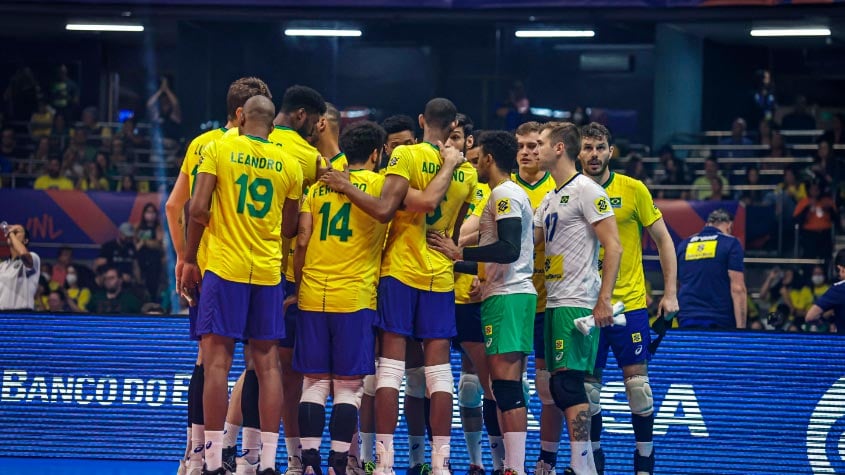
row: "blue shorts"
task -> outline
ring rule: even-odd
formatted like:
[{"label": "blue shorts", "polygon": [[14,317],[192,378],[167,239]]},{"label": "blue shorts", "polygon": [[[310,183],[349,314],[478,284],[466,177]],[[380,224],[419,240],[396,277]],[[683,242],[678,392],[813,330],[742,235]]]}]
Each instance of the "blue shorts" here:
[{"label": "blue shorts", "polygon": [[647,309],[624,311],[627,322],[627,326],[609,326],[600,329],[599,344],[595,368],[605,368],[607,361],[609,349],[613,350],[614,355],[620,368],[631,365],[645,362],[651,359],[649,348],[651,341],[649,317]]},{"label": "blue shorts", "polygon": [[472,342],[483,343],[484,339],[481,321],[481,303],[471,303],[467,304],[455,304],[455,313],[457,336],[452,340],[458,344],[465,342]]},{"label": "blue shorts", "polygon": [[294,349],[293,366],[296,371],[306,374],[321,374],[325,373],[344,376],[370,375],[375,373],[374,355],[376,310],[364,309],[350,313],[343,313],[300,311],[298,315],[298,338]]},{"label": "blue shorts", "polygon": [[455,318],[455,312],[454,291],[444,292],[438,292],[419,290],[409,286],[392,277],[387,276],[380,279],[378,290],[378,302],[379,328],[395,334],[422,339],[435,339],[451,338],[457,334]]},{"label": "blue shorts", "polygon": [[545,342],[544,333],[545,311],[544,312],[536,313],[534,320],[534,328],[533,335],[535,359],[545,359]]},{"label": "blue shorts", "polygon": [[285,337],[285,331],[282,306],[284,291],[282,283],[271,286],[266,286],[233,282],[223,279],[207,270],[203,278],[196,328],[197,335],[212,334],[237,339],[276,340]]},{"label": "blue shorts", "polygon": [[[297,325],[297,317],[300,312],[297,305],[290,305],[284,313],[285,333],[285,337],[279,340],[279,346],[292,349],[295,347],[295,340]],[[296,291],[296,287],[295,283],[289,282],[285,282],[285,296],[294,295]]]}]

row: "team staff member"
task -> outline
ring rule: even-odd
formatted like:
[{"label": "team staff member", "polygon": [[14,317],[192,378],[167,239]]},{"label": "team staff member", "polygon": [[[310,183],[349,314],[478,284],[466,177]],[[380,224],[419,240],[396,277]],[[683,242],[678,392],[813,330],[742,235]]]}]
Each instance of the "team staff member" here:
[{"label": "team staff member", "polygon": [[[239,128],[242,136],[212,142],[203,149],[190,208],[190,218],[182,282],[178,282],[179,288],[198,288],[202,279],[204,290],[200,296],[197,333],[201,335],[205,385],[203,397],[206,447],[206,474],[223,475],[222,458],[224,421],[228,402],[227,378],[232,361],[235,339],[249,339],[253,363],[261,389],[259,397],[262,450],[258,473],[262,475],[274,474],[280,415],[281,377],[279,373],[277,343],[284,335],[284,322],[281,313],[284,292],[281,276],[281,238],[295,236],[302,185],[302,173],[297,162],[282,151],[281,146],[267,141],[275,111],[271,100],[263,96],[255,96],[246,101]],[[215,257],[208,261],[205,275],[201,276],[196,260],[197,249],[205,228],[210,224],[208,254]],[[208,223],[212,195],[215,203],[215,219]]]},{"label": "team staff member", "polygon": [[610,131],[602,125],[594,122],[581,128],[582,148],[579,157],[585,175],[589,176],[606,190],[616,219],[623,251],[618,277],[613,293],[613,299],[625,303],[627,326],[610,326],[601,328],[598,354],[594,371],[586,377],[586,387],[590,401],[592,425],[591,438],[597,471],[601,475],[604,467],[604,453],[600,447],[601,419],[600,397],[602,384],[602,374],[611,348],[623,373],[636,441],[634,468],[636,475],[651,475],[654,469],[653,438],[653,399],[646,365],[650,358],[650,328],[646,300],[646,288],[642,262],[642,229],[646,229],[657,245],[665,284],[665,291],[658,308],[659,315],[674,315],[678,310],[676,283],[677,277],[677,265],[674,244],[660,212],[654,204],[649,191],[641,181],[610,171],[609,165],[613,150]]},{"label": "team staff member", "polygon": [[726,210],[719,209],[710,213],[705,226],[700,233],[684,240],[679,244],[677,252],[678,270],[678,279],[680,283],[679,302],[681,310],[678,315],[680,328],[745,328],[747,315],[747,293],[744,276],[744,253],[739,240],[731,235],[733,218]]},{"label": "team staff member", "polygon": [[845,249],[838,251],[835,257],[834,264],[840,281],[829,288],[816,302],[808,311],[804,321],[811,322],[819,319],[824,312],[832,309],[834,314],[834,323],[837,333],[841,334],[845,334]]},{"label": "team staff member", "polygon": [[39,255],[26,249],[29,242],[29,232],[21,224],[9,225],[2,230],[5,234],[6,242],[10,249],[10,258],[0,262],[0,310],[33,310],[35,302],[35,296],[40,275],[41,264]]}]

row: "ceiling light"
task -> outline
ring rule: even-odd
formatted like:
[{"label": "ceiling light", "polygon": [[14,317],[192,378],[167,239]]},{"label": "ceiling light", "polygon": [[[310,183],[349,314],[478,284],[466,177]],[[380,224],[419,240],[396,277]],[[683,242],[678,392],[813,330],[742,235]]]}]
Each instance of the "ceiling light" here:
[{"label": "ceiling light", "polygon": [[291,28],[284,31],[286,36],[300,36],[323,37],[358,37],[362,36],[362,31],[357,29],[321,29],[301,28],[295,29]]},{"label": "ceiling light", "polygon": [[66,30],[71,31],[98,31],[121,32],[144,32],[144,25],[118,24],[92,24],[68,23],[66,26]]},{"label": "ceiling light", "polygon": [[517,30],[514,35],[518,38],[590,38],[595,36],[595,30]]},{"label": "ceiling light", "polygon": [[755,28],[750,31],[750,35],[753,37],[790,37],[813,36],[831,36],[831,30],[826,27],[791,27],[789,28]]}]

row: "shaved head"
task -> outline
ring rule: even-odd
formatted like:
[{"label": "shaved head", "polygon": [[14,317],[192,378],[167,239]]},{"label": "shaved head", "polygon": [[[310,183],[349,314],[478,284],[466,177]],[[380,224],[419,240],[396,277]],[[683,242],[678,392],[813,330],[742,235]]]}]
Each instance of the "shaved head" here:
[{"label": "shaved head", "polygon": [[254,130],[261,130],[265,132],[261,135],[269,134],[273,127],[273,120],[275,116],[275,108],[273,102],[265,96],[261,95],[250,97],[244,104],[242,123],[242,127]]}]

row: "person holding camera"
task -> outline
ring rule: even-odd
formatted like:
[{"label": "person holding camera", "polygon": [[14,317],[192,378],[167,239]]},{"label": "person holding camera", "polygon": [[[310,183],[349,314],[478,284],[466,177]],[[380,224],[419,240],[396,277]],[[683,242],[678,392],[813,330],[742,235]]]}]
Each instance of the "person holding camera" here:
[{"label": "person holding camera", "polygon": [[831,332],[835,332],[841,334],[845,334],[845,249],[841,249],[835,256],[834,263],[839,280],[840,281],[833,285],[809,308],[805,317],[805,322],[810,323],[820,319],[824,313],[829,310],[833,310],[833,323],[831,326]]},{"label": "person holding camera", "polygon": [[41,265],[40,257],[34,252],[30,252],[27,248],[30,236],[28,231],[20,224],[9,225],[3,222],[2,228],[7,244],[10,249],[10,258],[0,262],[0,310],[34,310],[35,296],[38,285]]}]

